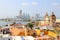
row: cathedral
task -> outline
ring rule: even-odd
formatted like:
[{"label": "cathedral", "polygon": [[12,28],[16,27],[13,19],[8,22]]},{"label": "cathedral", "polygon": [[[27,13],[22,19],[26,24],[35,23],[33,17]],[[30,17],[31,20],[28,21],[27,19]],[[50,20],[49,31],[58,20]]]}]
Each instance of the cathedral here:
[{"label": "cathedral", "polygon": [[55,27],[56,25],[56,17],[53,11],[50,16],[49,16],[47,12],[46,13],[44,17],[44,20],[42,20],[39,22],[39,26],[51,26]]}]

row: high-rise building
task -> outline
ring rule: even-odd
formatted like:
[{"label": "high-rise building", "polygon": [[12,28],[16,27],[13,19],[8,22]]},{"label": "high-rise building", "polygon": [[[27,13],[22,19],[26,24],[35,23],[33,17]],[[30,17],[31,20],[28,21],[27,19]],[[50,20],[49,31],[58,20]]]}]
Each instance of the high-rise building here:
[{"label": "high-rise building", "polygon": [[35,15],[36,20],[40,20],[40,14],[36,14],[36,17]]},{"label": "high-rise building", "polygon": [[22,10],[20,10],[20,14],[19,15],[21,19],[22,16]]}]

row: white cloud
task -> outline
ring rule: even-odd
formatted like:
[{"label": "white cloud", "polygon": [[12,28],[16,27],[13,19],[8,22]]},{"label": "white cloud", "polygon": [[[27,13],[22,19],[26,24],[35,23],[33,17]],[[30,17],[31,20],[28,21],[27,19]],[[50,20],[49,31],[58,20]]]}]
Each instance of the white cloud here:
[{"label": "white cloud", "polygon": [[38,5],[38,3],[36,2],[32,2],[33,7],[34,6]]},{"label": "white cloud", "polygon": [[24,2],[20,4],[23,6],[28,6],[28,3]]},{"label": "white cloud", "polygon": [[[20,4],[23,6],[29,6],[30,4],[31,3],[23,2]],[[34,6],[38,5],[38,3],[36,2],[32,2],[31,5]]]}]

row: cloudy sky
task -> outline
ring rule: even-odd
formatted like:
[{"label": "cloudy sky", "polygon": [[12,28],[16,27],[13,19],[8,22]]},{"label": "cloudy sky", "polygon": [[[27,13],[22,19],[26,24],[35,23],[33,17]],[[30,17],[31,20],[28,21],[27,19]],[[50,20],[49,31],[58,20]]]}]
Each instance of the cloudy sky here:
[{"label": "cloudy sky", "polygon": [[13,17],[19,15],[19,10],[21,10],[22,8],[23,12],[28,13],[33,16],[34,14],[39,13],[41,15],[39,16],[44,16],[45,13],[48,12],[49,16],[53,10],[55,14],[57,17],[60,17],[60,0],[0,0],[0,18]]}]

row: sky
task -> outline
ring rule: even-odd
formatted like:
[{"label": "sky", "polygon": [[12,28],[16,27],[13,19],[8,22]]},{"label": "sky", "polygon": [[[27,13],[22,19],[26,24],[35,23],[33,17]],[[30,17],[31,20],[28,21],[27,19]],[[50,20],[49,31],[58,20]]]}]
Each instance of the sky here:
[{"label": "sky", "polygon": [[24,14],[25,13],[30,14],[32,16],[33,16],[38,13],[39,14],[41,14],[39,15],[43,17],[46,13],[47,11],[49,15],[51,15],[52,10],[59,19],[60,16],[60,0],[0,0],[0,18],[4,18],[13,17],[19,15],[19,11],[22,10]]}]

